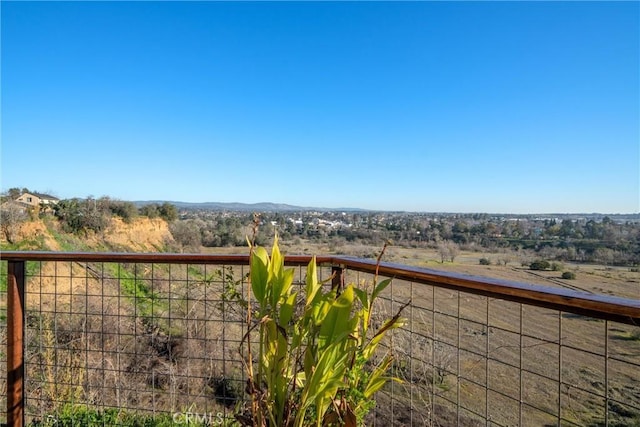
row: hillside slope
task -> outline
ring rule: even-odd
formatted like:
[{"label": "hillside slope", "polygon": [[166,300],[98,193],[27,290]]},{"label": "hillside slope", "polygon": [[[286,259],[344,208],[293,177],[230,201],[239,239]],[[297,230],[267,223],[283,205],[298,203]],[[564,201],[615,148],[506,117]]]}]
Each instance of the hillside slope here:
[{"label": "hillside slope", "polygon": [[104,234],[104,242],[115,249],[126,251],[147,252],[156,252],[161,251],[165,247],[167,243],[173,242],[173,238],[169,229],[168,223],[164,220],[159,218],[152,219],[146,218],[139,218],[130,223],[125,223],[119,218],[113,218],[109,227]]},{"label": "hillside slope", "polygon": [[90,233],[86,236],[67,233],[61,230],[57,221],[49,219],[45,220],[39,219],[21,224],[17,233],[17,244],[9,245],[4,239],[0,239],[0,248],[7,250],[13,249],[26,250],[77,251],[110,251],[133,252],[160,252],[169,244],[174,242],[167,222],[159,218],[150,219],[145,217],[138,218],[127,224],[119,218],[113,217],[107,229],[100,233]]}]

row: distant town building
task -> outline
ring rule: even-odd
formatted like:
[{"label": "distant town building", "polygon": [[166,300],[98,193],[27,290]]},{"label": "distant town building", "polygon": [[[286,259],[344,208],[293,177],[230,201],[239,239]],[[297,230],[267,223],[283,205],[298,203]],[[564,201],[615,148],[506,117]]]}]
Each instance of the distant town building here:
[{"label": "distant town building", "polygon": [[58,203],[59,199],[53,196],[48,195],[39,193],[31,193],[25,192],[15,199],[16,202],[32,207],[41,207],[39,206],[49,207]]}]

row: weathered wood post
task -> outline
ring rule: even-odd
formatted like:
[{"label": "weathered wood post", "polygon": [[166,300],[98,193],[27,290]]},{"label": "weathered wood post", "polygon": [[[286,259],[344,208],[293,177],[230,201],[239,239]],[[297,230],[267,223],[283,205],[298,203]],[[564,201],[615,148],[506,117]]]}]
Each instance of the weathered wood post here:
[{"label": "weathered wood post", "polygon": [[331,281],[332,290],[335,290],[337,295],[340,295],[344,288],[344,283],[345,279],[344,274],[344,268],[341,266],[332,266],[332,283]]},{"label": "weathered wood post", "polygon": [[24,427],[24,404],[25,400],[24,383],[24,313],[26,262],[9,260],[8,265],[7,288],[7,425],[11,427]]}]

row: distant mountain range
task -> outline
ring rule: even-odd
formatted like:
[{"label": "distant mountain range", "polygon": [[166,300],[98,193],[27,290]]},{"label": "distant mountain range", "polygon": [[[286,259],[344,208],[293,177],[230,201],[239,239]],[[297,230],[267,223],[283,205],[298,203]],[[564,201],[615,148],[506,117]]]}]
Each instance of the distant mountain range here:
[{"label": "distant mountain range", "polygon": [[198,203],[186,202],[155,200],[149,201],[135,201],[134,203],[138,206],[148,205],[154,203],[159,204],[166,203],[170,203],[179,208],[185,209],[202,210],[239,211],[252,211],[267,212],[290,211],[332,211],[365,212],[365,209],[353,208],[332,208],[304,207],[286,204],[266,202],[258,203],[243,203],[233,202],[229,203],[219,202],[202,202]]},{"label": "distant mountain range", "polygon": [[[172,204],[181,209],[198,210],[226,211],[245,212],[307,212],[311,211],[322,212],[383,212],[369,209],[343,207],[339,208],[305,207],[280,203],[264,202],[260,203],[220,202],[187,202],[160,200],[149,200],[147,201],[133,201],[138,207],[154,203],[159,204],[168,203]],[[612,213],[607,214],[595,213],[535,213],[527,214],[493,213],[485,213],[493,216],[497,216],[505,218],[536,218],[579,219],[589,219],[600,220],[606,215],[618,221],[623,221],[627,220],[636,221],[640,220],[640,213],[630,213],[626,214]],[[456,215],[461,214],[454,212],[420,212],[423,213],[430,213],[438,215]],[[406,211],[383,211],[389,213],[402,213]]]}]

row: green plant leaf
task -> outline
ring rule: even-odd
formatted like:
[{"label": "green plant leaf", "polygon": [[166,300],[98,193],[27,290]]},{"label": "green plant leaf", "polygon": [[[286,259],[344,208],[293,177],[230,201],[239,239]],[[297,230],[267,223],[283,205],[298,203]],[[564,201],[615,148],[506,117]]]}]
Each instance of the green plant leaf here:
[{"label": "green plant leaf", "polygon": [[358,288],[354,288],[354,291],[357,297],[360,301],[363,307],[368,307],[368,295],[366,291],[362,289]]},{"label": "green plant leaf", "polygon": [[354,299],[353,285],[349,285],[339,297],[331,304],[326,316],[322,321],[318,337],[318,344],[320,349],[332,343],[336,343],[345,339],[351,334],[355,326],[353,321],[351,321],[351,315]]},{"label": "green plant leaf", "polygon": [[378,391],[381,388],[389,381],[389,377],[384,376],[388,370],[390,366],[392,361],[392,357],[387,357],[379,366],[375,368],[371,374],[367,383],[364,390],[364,396],[368,399],[372,397],[374,393]]},{"label": "green plant leaf", "polygon": [[282,329],[272,318],[265,318],[262,324],[263,329],[264,351],[262,358],[262,364],[264,368],[264,374],[263,378],[266,383],[273,404],[270,408],[270,412],[269,417],[278,425],[278,420],[282,419],[284,409],[287,398],[289,373],[287,371],[288,342],[286,337],[283,333]]},{"label": "green plant leaf", "polygon": [[271,261],[268,268],[268,281],[270,288],[268,294],[269,298],[268,299],[271,305],[272,312],[274,311],[279,303],[287,299],[292,285],[295,273],[293,269],[284,269],[284,258],[280,252],[276,237],[272,250]]},{"label": "green plant leaf", "polygon": [[393,279],[389,278],[382,281],[376,285],[372,293],[371,298],[371,303],[374,303],[373,302],[378,295],[391,283],[392,280]]},{"label": "green plant leaf", "polygon": [[394,318],[387,320],[383,326],[378,330],[374,336],[366,346],[363,350],[363,354],[364,358],[368,360],[373,354],[377,346],[380,342],[385,336],[387,332],[393,329],[400,328],[406,324],[406,319],[398,317],[394,317]]},{"label": "green plant leaf", "polygon": [[284,265],[284,258],[281,253],[279,249],[277,234],[274,239],[274,243],[272,247],[271,256],[271,262],[269,272],[270,276],[269,279],[273,280],[273,277],[278,275],[282,272]]},{"label": "green plant leaf", "polygon": [[314,369],[316,365],[315,354],[314,350],[312,346],[308,346],[305,351],[304,358],[304,372],[306,378],[311,378],[313,374]]},{"label": "green plant leaf", "polygon": [[295,304],[297,296],[297,292],[293,292],[295,293],[290,294],[283,304],[281,305],[280,312],[279,320],[280,324],[285,329],[293,315],[294,310],[295,308]]},{"label": "green plant leaf", "polygon": [[334,343],[323,351],[309,381],[306,385],[305,396],[307,400],[304,404],[309,405],[312,400],[315,404],[317,425],[320,426],[324,415],[340,387],[344,386],[343,379],[347,365],[348,353],[342,351],[338,343]]},{"label": "green plant leaf", "polygon": [[251,254],[251,283],[253,294],[256,299],[262,308],[264,308],[266,296],[267,296],[268,274],[268,269],[269,261],[267,251],[262,247],[255,247]]},{"label": "green plant leaf", "polygon": [[293,283],[295,273],[294,269],[290,268],[285,270],[282,278],[283,282],[283,285],[280,292],[280,297],[283,298],[287,298],[290,292],[291,287]]},{"label": "green plant leaf", "polygon": [[335,300],[331,292],[328,293],[320,295],[318,295],[315,300],[310,307],[310,317],[314,325],[318,326],[322,325],[328,313],[332,306],[332,302]]},{"label": "green plant leaf", "polygon": [[313,256],[307,267],[306,280],[306,306],[309,306],[314,300],[319,289],[321,289],[321,282],[318,281],[317,276],[317,269],[316,260],[315,256]]}]

